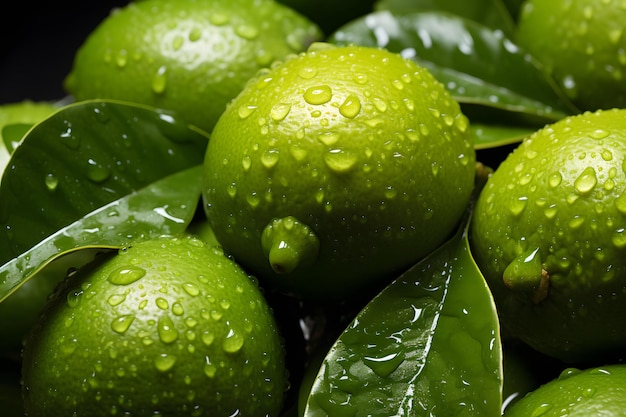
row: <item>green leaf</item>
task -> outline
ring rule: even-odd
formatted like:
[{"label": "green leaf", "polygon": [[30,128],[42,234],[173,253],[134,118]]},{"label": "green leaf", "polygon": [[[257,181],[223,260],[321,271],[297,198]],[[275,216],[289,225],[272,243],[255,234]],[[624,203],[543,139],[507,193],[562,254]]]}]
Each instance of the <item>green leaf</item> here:
[{"label": "green leaf", "polygon": [[[60,230],[80,220],[88,214],[182,170],[202,164],[209,135],[191,127],[170,114],[147,107],[118,101],[95,100],[72,104],[64,107],[31,129],[13,153],[0,182],[0,265],[21,255]],[[196,193],[196,184],[194,180],[188,185],[190,192]],[[156,195],[153,207],[165,207]],[[170,199],[170,204],[174,206],[179,202]],[[176,183],[184,189],[186,184]],[[147,198],[149,206],[151,197]]]},{"label": "green leaf", "polygon": [[92,249],[96,248],[109,249],[121,248],[135,239],[152,237],[164,234],[175,235],[184,232],[191,221],[197,209],[201,190],[202,166],[198,165],[171,175],[99,208],[53,234],[35,246],[0,267],[0,301],[7,297],[29,279],[54,260],[80,249]]},{"label": "green leaf", "polygon": [[304,417],[317,417],[416,416],[420,415],[493,417],[501,415],[502,391],[502,357],[498,322],[494,301],[486,284],[471,256],[466,233],[462,229],[456,236],[396,280],[372,300],[356,317],[340,336],[327,354],[312,387],[305,409]]},{"label": "green leaf", "polygon": [[469,1],[449,0],[379,0],[375,5],[374,10],[378,11],[383,10],[387,10],[396,14],[427,10],[447,12],[481,23],[493,29],[498,29],[510,36],[515,32],[515,22],[508,8],[502,0],[473,0]]},{"label": "green leaf", "polygon": [[350,22],[331,35],[329,42],[340,45],[353,44],[385,48],[408,58],[429,69],[434,76],[446,86],[456,100],[463,104],[492,108],[511,113],[519,113],[546,121],[555,121],[577,111],[565,97],[538,62],[522,50],[501,32],[455,15],[432,11],[395,14],[385,11],[379,11]]},{"label": "green leaf", "polygon": [[470,127],[474,140],[474,145],[477,150],[492,148],[521,142],[525,138],[538,130],[532,127],[508,125],[472,123],[471,122]]}]

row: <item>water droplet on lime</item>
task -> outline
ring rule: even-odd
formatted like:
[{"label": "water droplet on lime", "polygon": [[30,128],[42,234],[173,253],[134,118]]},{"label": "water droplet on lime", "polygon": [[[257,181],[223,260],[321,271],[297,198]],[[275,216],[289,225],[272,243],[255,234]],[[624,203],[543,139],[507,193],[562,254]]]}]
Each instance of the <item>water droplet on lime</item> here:
[{"label": "water droplet on lime", "polygon": [[117,269],[110,273],[107,279],[113,284],[118,285],[128,285],[142,278],[147,273],[144,269],[134,266],[127,267],[122,267]]},{"label": "water droplet on lime", "polygon": [[329,85],[322,85],[308,88],[304,93],[303,97],[306,102],[313,105],[319,105],[324,104],[331,100],[332,96],[332,91]]}]

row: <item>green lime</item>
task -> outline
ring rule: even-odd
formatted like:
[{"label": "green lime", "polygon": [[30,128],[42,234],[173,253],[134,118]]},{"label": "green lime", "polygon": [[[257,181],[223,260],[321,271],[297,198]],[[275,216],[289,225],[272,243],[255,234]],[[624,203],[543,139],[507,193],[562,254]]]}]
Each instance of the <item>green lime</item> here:
[{"label": "green lime", "polygon": [[589,417],[593,416],[614,417],[621,417],[626,416],[626,365],[620,364],[611,364],[606,366],[583,369],[567,368],[556,378],[542,385],[522,398],[505,411],[504,417],[526,417],[530,416],[553,417]]},{"label": "green lime", "polygon": [[217,123],[206,151],[203,195],[206,213],[218,241],[242,265],[270,286],[307,298],[331,299],[367,289],[393,278],[445,241],[456,227],[474,190],[475,156],[467,121],[458,104],[428,70],[401,56],[382,49],[354,46],[336,47],[326,44],[317,44],[308,51],[260,73],[229,106]]},{"label": "green lime", "polygon": [[472,251],[493,292],[503,325],[512,337],[521,339],[540,352],[568,362],[595,359],[601,355],[623,350],[626,345],[626,329],[619,320],[626,314],[626,259],[624,252],[626,240],[626,110],[615,109],[571,116],[541,129],[522,142],[499,166],[488,179],[477,200],[470,230]]},{"label": "green lime", "polygon": [[227,104],[259,69],[270,66],[273,61],[303,50],[313,41],[321,37],[320,29],[309,20],[292,9],[271,0],[180,0],[174,1],[146,0],[115,9],[89,35],[76,53],[73,66],[65,81],[66,90],[77,100],[97,98],[110,98],[142,103],[176,112],[193,124],[209,132]]},{"label": "green lime", "polygon": [[626,35],[625,31],[626,9],[622,0],[604,0],[600,1],[578,0],[526,0],[522,5],[518,24],[517,42],[545,65],[548,71],[555,79],[574,103],[584,110],[606,109],[626,106]]},{"label": "green lime", "polygon": [[165,236],[157,239],[140,241],[81,269],[74,275],[68,278],[46,306],[40,319],[29,334],[24,347],[22,368],[25,408],[29,416],[193,415],[198,416],[278,416],[282,406],[287,377],[281,336],[270,308],[255,281],[216,246],[209,247],[195,237],[188,236],[179,238]]}]

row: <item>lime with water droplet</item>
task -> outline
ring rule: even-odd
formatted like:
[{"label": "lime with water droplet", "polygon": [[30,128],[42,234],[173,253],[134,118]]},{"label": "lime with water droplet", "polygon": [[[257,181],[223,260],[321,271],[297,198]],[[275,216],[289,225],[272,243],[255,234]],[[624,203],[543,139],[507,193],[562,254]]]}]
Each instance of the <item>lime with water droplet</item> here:
[{"label": "lime with water droplet", "polygon": [[[511,334],[543,353],[567,361],[591,360],[601,355],[622,351],[626,346],[626,329],[617,321],[626,314],[626,259],[624,255],[626,222],[624,195],[626,191],[626,174],[622,168],[626,155],[626,109],[591,111],[569,117],[541,129],[523,141],[499,166],[488,179],[477,200],[470,230],[472,248],[477,262],[491,287],[498,305],[503,326]],[[612,158],[602,157],[607,142],[615,144],[611,149]],[[606,143],[596,139],[599,129]],[[528,159],[528,152],[543,156]]]},{"label": "lime with water droplet", "polygon": [[[116,254],[95,260],[64,281],[53,295],[25,342],[22,363],[25,409],[30,416],[65,416],[69,415],[110,416],[111,408],[121,415],[187,415],[191,409],[198,416],[232,415],[251,416],[279,416],[287,379],[282,338],[270,308],[255,281],[216,246],[208,246],[190,235],[184,237],[164,236],[156,239],[138,241]],[[254,327],[249,326],[250,310],[254,306]],[[267,356],[274,358],[271,362],[264,361]]]},{"label": "lime with water droplet", "polygon": [[530,416],[553,417],[567,416],[572,417],[605,416],[623,416],[626,408],[626,364],[612,364],[605,366],[581,369],[569,368],[564,369],[561,375],[545,383],[519,399],[504,411],[504,417],[526,417]]},{"label": "lime with water droplet", "polygon": [[139,2],[130,2],[107,16],[85,39],[75,55],[72,67],[65,80],[65,89],[77,100],[104,98],[126,100],[173,111],[192,124],[210,132],[228,103],[260,69],[270,66],[273,61],[304,50],[312,42],[321,39],[322,33],[317,25],[291,8],[270,0],[183,0],[172,2],[146,0]]},{"label": "lime with water droplet", "polygon": [[[376,48],[354,46],[338,47],[317,42],[305,53],[291,57],[258,74],[222,114],[215,127],[205,155],[203,196],[207,218],[223,248],[270,288],[308,298],[340,298],[387,282],[443,242],[455,228],[468,203],[474,185],[475,155],[466,117],[444,87],[424,68],[398,54]],[[299,233],[278,232],[277,220],[297,219]],[[390,112],[391,102],[400,104]]]},{"label": "lime with water droplet", "polygon": [[[624,33],[624,21],[626,21],[626,11],[621,0],[592,1],[584,0],[525,0],[521,7],[516,41],[541,62],[571,100],[583,110],[607,109],[626,106],[626,84],[623,79],[626,75],[626,37]],[[603,130],[598,125],[598,131],[591,133],[594,137]]]}]

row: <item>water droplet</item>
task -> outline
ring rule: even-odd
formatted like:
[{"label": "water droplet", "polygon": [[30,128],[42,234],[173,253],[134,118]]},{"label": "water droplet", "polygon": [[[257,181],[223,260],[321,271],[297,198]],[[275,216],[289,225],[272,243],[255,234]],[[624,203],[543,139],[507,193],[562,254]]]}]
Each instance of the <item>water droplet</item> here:
[{"label": "water droplet", "polygon": [[583,225],[585,221],[585,218],[582,216],[575,215],[569,222],[568,225],[571,229],[576,229]]},{"label": "water droplet", "polygon": [[207,355],[207,357],[206,358],[205,356],[204,372],[207,377],[212,378],[214,377],[217,371],[217,366],[211,362]]},{"label": "water droplet", "polygon": [[306,102],[313,105],[320,105],[326,103],[331,100],[332,96],[332,91],[329,85],[322,85],[308,88],[305,92],[303,96]]},{"label": "water droplet", "polygon": [[246,201],[250,206],[252,208],[257,208],[260,203],[261,199],[259,195],[255,192],[252,192],[246,196]]},{"label": "water droplet", "polygon": [[581,174],[574,182],[574,186],[579,193],[584,194],[590,192],[594,188],[597,183],[596,173],[594,167],[587,167]]},{"label": "water droplet", "polygon": [[546,414],[552,407],[552,405],[545,403],[541,404],[535,408],[529,417],[539,417]]},{"label": "water droplet", "polygon": [[333,171],[338,173],[342,173],[347,172],[353,167],[357,160],[357,156],[347,150],[339,149],[332,149],[324,154],[324,161],[328,167]]},{"label": "water droplet", "polygon": [[287,103],[279,103],[275,105],[274,105],[270,112],[270,117],[275,121],[281,121],[285,119],[289,113],[292,107],[291,104]]},{"label": "water droplet", "polygon": [[462,115],[458,115],[455,120],[455,124],[458,130],[463,133],[467,131],[469,124],[468,118]]},{"label": "water droplet", "polygon": [[606,161],[610,161],[613,159],[613,155],[611,151],[607,149],[604,149],[601,154],[601,157]]},{"label": "water droplet", "polygon": [[154,360],[154,365],[158,371],[165,372],[171,369],[174,365],[176,361],[176,356],[170,355],[164,353],[157,356]]},{"label": "water droplet", "polygon": [[397,79],[393,81],[392,80],[392,85],[398,90],[403,90],[405,85],[404,84],[401,80],[397,80]]},{"label": "water droplet", "polygon": [[200,39],[202,35],[202,30],[199,28],[195,27],[190,30],[188,38],[191,42],[195,42],[199,40]]},{"label": "water droplet", "polygon": [[167,70],[166,66],[160,66],[155,74],[152,79],[151,85],[152,91],[156,94],[161,94],[165,91],[167,84]]},{"label": "water droplet", "polygon": [[385,190],[384,194],[387,199],[392,199],[396,197],[398,192],[396,192],[398,191],[391,186],[388,186]]},{"label": "water droplet", "polygon": [[318,140],[327,146],[331,146],[333,145],[339,140],[340,136],[338,133],[330,131],[325,131],[327,132],[320,133],[318,136]]},{"label": "water droplet", "polygon": [[183,305],[179,302],[174,302],[172,306],[172,313],[178,316],[182,316],[184,313],[184,309]]},{"label": "water droplet", "polygon": [[59,183],[59,179],[54,174],[48,173],[45,177],[44,181],[46,186],[49,191],[55,191]]},{"label": "water droplet", "polygon": [[246,25],[242,24],[235,27],[235,33],[243,38],[248,40],[252,40],[256,38],[259,34],[259,30],[256,26],[250,25]]},{"label": "water droplet", "polygon": [[178,51],[182,47],[184,43],[184,39],[182,36],[178,35],[176,36],[175,36],[172,42],[172,46],[173,50]]},{"label": "water droplet", "polygon": [[115,60],[116,65],[120,68],[124,68],[127,64],[128,60],[127,50],[122,50],[116,55]]},{"label": "water droplet", "polygon": [[555,217],[558,211],[558,209],[556,205],[554,204],[552,204],[550,205],[544,209],[544,215],[547,217],[545,218],[551,219]]},{"label": "water droplet", "polygon": [[245,119],[249,117],[257,108],[257,106],[251,105],[243,105],[238,108],[238,114],[241,119]]},{"label": "water droplet", "polygon": [[[404,104],[407,109],[408,110],[412,112],[415,110],[415,104],[413,100],[409,98],[404,98],[403,101]],[[450,125],[451,125],[453,121],[451,118],[450,121]]]},{"label": "water droplet", "polygon": [[144,269],[134,266],[128,267],[122,267],[115,270],[110,273],[108,277],[108,281],[115,285],[128,285],[142,278],[147,273]]},{"label": "water droplet", "polygon": [[126,294],[114,294],[110,296],[109,296],[107,300],[107,303],[113,307],[117,306],[125,301],[126,297]]},{"label": "water droplet", "polygon": [[203,343],[207,346],[209,346],[213,344],[215,338],[214,334],[208,331],[206,331],[202,333],[201,338]]},{"label": "water droplet", "polygon": [[278,163],[280,155],[278,150],[276,149],[269,149],[264,152],[261,156],[261,162],[265,168],[270,169],[271,169]]},{"label": "water droplet", "polygon": [[618,230],[614,232],[611,239],[614,246],[619,249],[622,249],[626,247],[626,236],[625,229],[618,229]]},{"label": "water droplet", "polygon": [[237,186],[235,182],[232,182],[227,188],[227,194],[231,197],[235,197],[237,193]]},{"label": "water droplet", "polygon": [[235,332],[232,328],[223,341],[222,346],[223,350],[228,353],[235,353],[239,351],[243,346],[245,338],[238,332]]},{"label": "water droplet", "polygon": [[87,162],[87,177],[92,181],[98,183],[105,181],[110,175],[110,170],[106,167],[100,164],[94,160],[90,158]]},{"label": "water droplet", "polygon": [[197,296],[200,294],[200,290],[195,284],[188,282],[182,284],[182,287],[184,291],[188,294],[192,296]]},{"label": "water droplet", "polygon": [[311,79],[315,77],[318,73],[318,69],[315,67],[303,67],[299,69],[298,74],[301,78],[306,79]]},{"label": "water droplet", "polygon": [[603,139],[609,136],[609,132],[603,129],[597,129],[590,133],[590,137],[591,137],[594,139]]},{"label": "water droplet", "polygon": [[518,216],[523,212],[527,205],[528,199],[527,197],[523,196],[511,201],[509,205],[509,209],[510,213],[514,216]]},{"label": "water droplet", "polygon": [[165,299],[161,297],[158,297],[155,301],[156,306],[162,310],[167,310],[169,307],[169,302]]},{"label": "water droplet", "polygon": [[363,358],[363,362],[379,376],[382,377],[386,377],[390,375],[404,360],[404,351],[400,349],[400,351],[389,354],[382,357],[369,357],[367,356]]},{"label": "water droplet", "polygon": [[361,109],[361,103],[358,97],[351,93],[340,106],[339,111],[344,117],[352,119],[358,115]]},{"label": "water droplet", "polygon": [[219,11],[213,11],[209,16],[209,20],[211,24],[218,26],[221,26],[226,24],[230,22],[230,17],[228,13],[223,12]]},{"label": "water droplet", "polygon": [[111,329],[116,332],[122,334],[128,330],[132,323],[135,319],[135,315],[131,314],[120,316],[112,321],[111,325]]},{"label": "water droplet", "polygon": [[297,161],[302,161],[306,158],[308,153],[306,149],[295,145],[290,147],[289,151],[293,158]]},{"label": "water droplet", "polygon": [[167,344],[172,343],[178,339],[178,332],[173,321],[168,314],[164,314],[159,317],[157,326],[159,337],[162,342]]},{"label": "water droplet", "polygon": [[615,200],[614,203],[618,211],[623,214],[626,215],[626,192],[622,192]]},{"label": "water droplet", "polygon": [[562,181],[562,174],[561,176],[560,172],[556,172],[552,174],[551,174],[548,180],[549,186],[553,188],[554,188],[560,185]]},{"label": "water droplet", "polygon": [[242,160],[242,166],[244,170],[244,171],[248,171],[250,169],[252,161],[251,157],[249,155],[245,155]]}]

